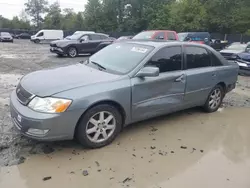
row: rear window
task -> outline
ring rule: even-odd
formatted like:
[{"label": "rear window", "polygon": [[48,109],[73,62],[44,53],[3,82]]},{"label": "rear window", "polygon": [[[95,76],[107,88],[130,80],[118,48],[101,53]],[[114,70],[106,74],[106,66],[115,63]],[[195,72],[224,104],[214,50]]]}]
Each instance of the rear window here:
[{"label": "rear window", "polygon": [[152,37],[155,33],[155,31],[146,31],[142,32],[134,36],[133,39],[151,39]]},{"label": "rear window", "polygon": [[176,37],[175,33],[173,32],[168,32],[167,34],[168,40],[177,40]]}]

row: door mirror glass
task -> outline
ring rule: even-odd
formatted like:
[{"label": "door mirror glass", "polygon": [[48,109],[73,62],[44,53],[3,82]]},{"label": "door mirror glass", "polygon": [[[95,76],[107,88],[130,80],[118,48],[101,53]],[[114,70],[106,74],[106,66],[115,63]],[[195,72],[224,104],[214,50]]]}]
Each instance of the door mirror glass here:
[{"label": "door mirror glass", "polygon": [[246,52],[250,52],[250,47],[247,47],[246,50]]},{"label": "door mirror glass", "polygon": [[138,77],[155,77],[159,76],[159,69],[158,67],[148,66],[143,68],[135,75]]}]

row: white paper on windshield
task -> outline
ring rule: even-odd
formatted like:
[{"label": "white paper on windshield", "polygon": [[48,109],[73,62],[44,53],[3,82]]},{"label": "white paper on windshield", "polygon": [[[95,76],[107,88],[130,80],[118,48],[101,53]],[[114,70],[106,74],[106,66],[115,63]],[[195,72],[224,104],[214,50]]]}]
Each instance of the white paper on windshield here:
[{"label": "white paper on windshield", "polygon": [[146,53],[148,49],[139,47],[133,47],[131,50],[131,51],[136,52],[142,53]]}]

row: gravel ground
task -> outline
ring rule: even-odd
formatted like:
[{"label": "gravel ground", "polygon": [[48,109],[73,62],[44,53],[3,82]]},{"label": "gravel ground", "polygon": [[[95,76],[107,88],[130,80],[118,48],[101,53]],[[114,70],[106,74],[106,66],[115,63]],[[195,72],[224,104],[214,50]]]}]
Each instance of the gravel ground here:
[{"label": "gravel ground", "polygon": [[[60,58],[55,55],[50,53],[48,44],[34,44],[29,41],[21,40],[17,40],[13,43],[0,43],[0,86],[1,84],[0,93],[0,166],[8,166],[18,164],[24,162],[26,153],[32,154],[39,153],[48,153],[53,151],[55,147],[58,148],[71,146],[78,147],[76,143],[72,142],[41,143],[24,138],[17,132],[15,130],[10,119],[9,110],[9,95],[15,88],[18,82],[22,76],[30,72],[38,70],[74,64],[87,58],[86,56],[72,59],[68,58]],[[226,107],[232,106],[237,107],[250,107],[250,78],[239,76],[237,87],[234,91],[228,94],[224,100],[223,106]]]}]

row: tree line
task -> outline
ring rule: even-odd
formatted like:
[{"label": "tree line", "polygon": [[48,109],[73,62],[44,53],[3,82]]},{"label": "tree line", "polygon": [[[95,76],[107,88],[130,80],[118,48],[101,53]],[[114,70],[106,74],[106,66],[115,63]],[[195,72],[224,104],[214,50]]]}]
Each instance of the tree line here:
[{"label": "tree line", "polygon": [[0,15],[0,28],[21,29],[39,29],[44,28],[48,29],[79,30],[91,30],[99,32],[137,32],[149,29],[170,29],[178,32],[189,31],[204,31],[224,33],[235,33],[250,34],[250,0],[163,0],[89,0],[83,9],[84,11],[76,13],[71,8],[61,9],[60,4],[56,2],[50,5],[47,0],[28,0],[25,4],[25,10],[18,16],[13,17],[13,19],[7,19]]}]

